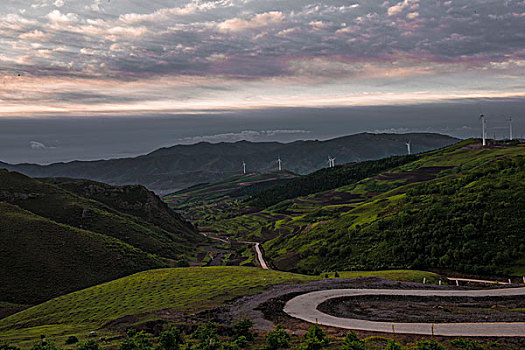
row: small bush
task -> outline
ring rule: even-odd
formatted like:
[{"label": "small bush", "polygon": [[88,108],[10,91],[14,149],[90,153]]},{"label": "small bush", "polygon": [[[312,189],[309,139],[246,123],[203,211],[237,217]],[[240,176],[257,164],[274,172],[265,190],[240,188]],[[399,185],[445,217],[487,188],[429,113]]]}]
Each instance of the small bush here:
[{"label": "small bush", "polygon": [[342,345],[342,350],[365,350],[365,342],[358,338],[355,332],[351,331],[352,332],[348,333]]},{"label": "small bush", "polygon": [[434,340],[429,341],[427,340],[423,341],[420,341],[416,343],[417,347],[417,350],[446,350],[446,348],[445,347]]},{"label": "small bush", "polygon": [[78,350],[100,350],[100,347],[98,343],[94,340],[90,340],[85,343],[80,343],[77,347]]},{"label": "small bush", "polygon": [[137,332],[133,330],[129,330],[126,338],[120,345],[119,350],[150,350],[152,347],[152,343],[150,337],[143,331]]},{"label": "small bush", "polygon": [[308,331],[305,335],[305,342],[300,345],[299,350],[315,350],[322,349],[329,346],[330,342],[328,338],[322,329],[317,325],[313,325]]},{"label": "small bush", "polygon": [[11,345],[6,342],[0,342],[0,350],[21,350],[17,346]]},{"label": "small bush", "polygon": [[72,335],[73,336],[70,336],[66,339],[65,344],[69,345],[78,343],[79,341],[77,337]]},{"label": "small bush", "polygon": [[61,350],[60,348],[56,347],[54,343],[51,342],[46,340],[44,335],[43,339],[41,336],[41,342],[32,346],[31,349],[32,350]]},{"label": "small bush", "polygon": [[472,341],[462,338],[458,338],[451,341],[451,345],[452,345],[457,348],[461,349],[470,350],[482,350],[484,349],[481,345],[474,341]]},{"label": "small bush", "polygon": [[286,333],[279,323],[272,332],[267,333],[266,338],[266,343],[265,350],[275,350],[282,349],[290,347],[290,334]]},{"label": "small bush", "polygon": [[181,344],[184,344],[184,340],[182,335],[177,328],[169,327],[162,332],[159,336],[157,350],[179,350]]},{"label": "small bush", "polygon": [[390,339],[388,344],[385,350],[402,350],[405,348],[400,344],[398,343],[391,339]]},{"label": "small bush", "polygon": [[249,330],[253,327],[253,323],[250,319],[246,318],[236,322],[232,327],[234,332],[234,339],[236,339],[240,337],[244,337],[248,341],[252,341],[254,340],[254,336],[252,332]]}]

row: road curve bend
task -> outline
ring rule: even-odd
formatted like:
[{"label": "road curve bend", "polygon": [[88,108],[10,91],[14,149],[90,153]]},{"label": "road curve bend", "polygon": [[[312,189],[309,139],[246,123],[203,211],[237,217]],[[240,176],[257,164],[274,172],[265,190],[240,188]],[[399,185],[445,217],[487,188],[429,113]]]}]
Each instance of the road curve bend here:
[{"label": "road curve bend", "polygon": [[318,305],[329,299],[344,297],[370,295],[425,296],[429,297],[438,296],[445,297],[450,296],[457,297],[520,296],[525,295],[525,288],[509,288],[505,289],[477,290],[404,290],[376,289],[337,289],[312,292],[300,295],[288,301],[283,310],[292,317],[312,323],[340,328],[367,331],[392,333],[393,325],[396,333],[401,333],[425,335],[432,335],[432,327],[434,335],[447,336],[483,336],[512,337],[525,335],[525,322],[500,323],[496,322],[464,323],[409,323],[381,322],[337,317],[329,315],[317,310]]}]

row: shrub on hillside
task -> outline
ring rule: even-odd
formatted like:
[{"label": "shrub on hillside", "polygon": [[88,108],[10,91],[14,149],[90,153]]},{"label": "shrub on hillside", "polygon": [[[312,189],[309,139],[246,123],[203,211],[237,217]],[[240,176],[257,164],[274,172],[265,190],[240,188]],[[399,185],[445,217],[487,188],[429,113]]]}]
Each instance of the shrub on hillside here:
[{"label": "shrub on hillside", "polygon": [[277,324],[274,330],[266,334],[266,345],[263,349],[270,350],[275,350],[282,349],[290,347],[290,334],[286,333],[280,324]]},{"label": "shrub on hillside", "polygon": [[404,350],[405,348],[400,344],[391,339],[390,339],[388,344],[385,350]]},{"label": "shrub on hillside", "polygon": [[159,335],[157,348],[155,349],[162,350],[178,350],[181,348],[181,344],[184,344],[184,339],[180,331],[176,328],[172,327],[168,327]]},{"label": "shrub on hillside", "polygon": [[65,344],[69,345],[78,343],[79,341],[77,337],[73,335],[71,336],[70,336],[66,339]]},{"label": "shrub on hillside", "polygon": [[343,350],[365,350],[365,342],[358,338],[355,332],[351,330],[351,332],[347,334],[341,348]]},{"label": "shrub on hillside", "polygon": [[19,350],[21,349],[16,346],[8,344],[10,343],[5,342],[0,342],[0,350]]},{"label": "shrub on hillside", "polygon": [[324,331],[317,325],[313,325],[307,332],[305,335],[305,342],[300,345],[299,350],[317,350],[325,348],[329,346],[330,342]]},{"label": "shrub on hillside", "polygon": [[77,346],[77,350],[99,350],[101,349],[98,343],[94,340],[90,340],[85,343],[81,343]]},{"label": "shrub on hillside", "polygon": [[149,350],[152,348],[152,344],[151,339],[149,335],[143,331],[137,332],[134,330],[129,330],[126,338],[120,345],[119,350]]},{"label": "shrub on hillside", "polygon": [[452,344],[455,348],[469,350],[482,350],[484,349],[481,345],[474,341],[472,341],[462,338],[458,338],[451,341],[451,346]]},{"label": "shrub on hillside", "polygon": [[31,350],[61,350],[61,348],[57,347],[53,342],[47,341],[48,340],[44,337],[41,337],[41,339],[40,343],[36,344],[31,347]]},{"label": "shrub on hillside", "polygon": [[244,318],[244,319],[238,321],[232,326],[234,334],[234,340],[239,339],[237,338],[243,337],[248,341],[252,341],[254,340],[254,336],[252,332],[249,330],[253,327],[253,322],[249,319],[248,318]]},{"label": "shrub on hillside", "polygon": [[425,341],[420,341],[416,343],[417,347],[417,350],[446,350],[446,348],[445,347],[434,340],[429,341],[427,340],[423,340]]}]

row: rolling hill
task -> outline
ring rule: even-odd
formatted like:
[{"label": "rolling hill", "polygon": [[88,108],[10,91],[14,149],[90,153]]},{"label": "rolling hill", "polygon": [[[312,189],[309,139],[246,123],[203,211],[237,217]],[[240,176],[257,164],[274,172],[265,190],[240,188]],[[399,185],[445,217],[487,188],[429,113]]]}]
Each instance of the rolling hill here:
[{"label": "rolling hill", "polygon": [[[56,298],[0,320],[0,340],[6,340],[27,349],[43,334],[62,344],[69,335],[76,335],[81,340],[87,339],[89,332],[95,329],[99,336],[118,337],[131,325],[138,326],[143,325],[147,322],[169,321],[174,322],[190,315],[214,308],[241,296],[257,294],[276,284],[294,284],[321,280],[323,276],[309,276],[250,267],[211,267],[207,268],[175,268],[146,271],[85,289]],[[439,276],[429,272],[413,271],[381,271],[377,272],[341,272],[341,278],[354,278],[375,276],[404,281],[420,281],[424,277],[436,284]]]},{"label": "rolling hill", "polygon": [[[15,172],[0,170],[0,234],[2,242],[0,249],[0,295],[3,302],[32,304],[61,294],[143,270],[169,266],[187,262],[194,258],[196,244],[205,240],[193,227],[170,209],[153,194],[140,186],[115,187],[97,183],[62,179],[40,181]],[[49,182],[56,182],[59,186]]]},{"label": "rolling hill", "polygon": [[[377,161],[344,165],[329,169],[325,169],[253,195],[241,208],[252,207],[250,212],[229,213],[230,219],[203,222],[209,230],[237,239],[263,241],[267,259],[278,269],[306,273],[318,273],[323,271],[403,268],[444,269],[473,274],[496,274],[521,277],[525,271],[525,181],[525,146],[519,143],[500,143],[481,149],[477,140],[467,140],[445,148],[408,157],[392,158]],[[255,210],[254,204],[263,209]]]},{"label": "rolling hill", "polygon": [[276,170],[276,159],[279,154],[283,160],[284,168],[295,173],[304,174],[326,167],[328,154],[336,158],[337,164],[375,159],[398,155],[406,154],[405,142],[410,139],[414,153],[450,145],[458,140],[452,137],[438,134],[426,133],[396,134],[376,134],[362,133],[324,141],[298,141],[290,143],[266,142],[242,142],[210,144],[205,142],[192,145],[179,145],[167,148],[162,148],[143,156],[132,158],[92,161],[77,161],[66,163],[58,163],[49,165],[21,164],[16,165],[0,163],[0,168],[17,171],[33,177],[57,177],[84,178],[116,185],[141,184],[159,193],[169,193],[198,184],[217,182],[241,173],[243,160],[247,163],[247,171],[263,173]]}]

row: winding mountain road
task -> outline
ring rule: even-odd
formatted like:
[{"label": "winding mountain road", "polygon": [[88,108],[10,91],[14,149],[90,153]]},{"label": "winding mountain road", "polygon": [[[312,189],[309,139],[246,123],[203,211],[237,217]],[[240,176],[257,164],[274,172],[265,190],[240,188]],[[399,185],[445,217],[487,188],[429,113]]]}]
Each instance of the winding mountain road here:
[{"label": "winding mountain road", "polygon": [[367,331],[384,332],[391,333],[394,329],[396,333],[401,333],[425,335],[456,336],[483,336],[512,337],[525,335],[525,322],[500,323],[496,322],[464,323],[403,323],[370,321],[358,319],[342,318],[329,315],[317,310],[318,305],[330,299],[342,297],[370,295],[385,295],[435,297],[433,296],[445,297],[449,296],[456,297],[482,297],[525,296],[525,288],[509,288],[505,289],[475,290],[406,290],[384,289],[335,289],[312,292],[300,295],[288,301],[283,310],[290,316],[312,323],[340,328]]},{"label": "winding mountain road", "polygon": [[255,248],[257,255],[258,260],[260,265],[262,269],[269,269],[269,268],[264,259],[262,252],[260,248],[260,243],[255,243]]}]

